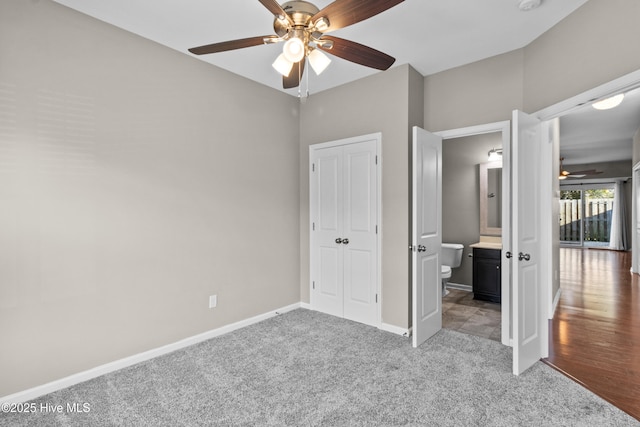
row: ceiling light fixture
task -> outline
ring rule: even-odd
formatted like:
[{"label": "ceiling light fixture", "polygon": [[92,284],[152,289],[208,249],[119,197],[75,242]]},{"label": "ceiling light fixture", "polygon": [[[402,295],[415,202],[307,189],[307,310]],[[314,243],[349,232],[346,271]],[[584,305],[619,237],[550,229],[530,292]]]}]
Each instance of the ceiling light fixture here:
[{"label": "ceiling light fixture", "polygon": [[305,54],[305,44],[300,38],[296,37],[292,37],[285,43],[283,49],[283,53],[286,59],[291,62],[294,63],[298,62],[304,58]]},{"label": "ceiling light fixture", "polygon": [[317,75],[320,75],[328,66],[331,62],[330,58],[319,50],[314,48],[308,55],[309,62],[311,66]]},{"label": "ceiling light fixture", "polygon": [[612,97],[593,103],[592,106],[594,109],[601,110],[606,110],[614,108],[618,106],[622,102],[624,98],[624,94],[622,93]]},{"label": "ceiling light fixture", "polygon": [[272,64],[273,68],[277,70],[281,74],[286,77],[288,77],[293,67],[294,63],[290,61],[286,58],[284,53],[281,53]]},{"label": "ceiling light fixture", "polygon": [[498,161],[502,160],[502,149],[500,149],[492,148],[488,153],[488,160],[489,162]]}]

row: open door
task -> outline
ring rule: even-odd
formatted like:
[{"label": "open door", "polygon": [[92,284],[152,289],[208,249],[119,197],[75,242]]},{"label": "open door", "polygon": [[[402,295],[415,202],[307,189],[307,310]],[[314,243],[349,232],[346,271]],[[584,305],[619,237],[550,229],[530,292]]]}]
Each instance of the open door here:
[{"label": "open door", "polygon": [[442,239],[442,170],[442,138],[417,127],[413,127],[413,142],[412,234],[412,322],[413,346],[417,347],[441,329],[442,325],[442,307],[440,255]]},{"label": "open door", "polygon": [[511,176],[512,190],[511,197],[512,209],[510,237],[511,251],[506,255],[511,257],[512,267],[512,293],[513,373],[519,375],[539,360],[548,355],[548,334],[541,269],[541,212],[541,147],[545,142],[545,137],[540,120],[519,111],[513,111],[512,127],[513,131],[511,151]]}]

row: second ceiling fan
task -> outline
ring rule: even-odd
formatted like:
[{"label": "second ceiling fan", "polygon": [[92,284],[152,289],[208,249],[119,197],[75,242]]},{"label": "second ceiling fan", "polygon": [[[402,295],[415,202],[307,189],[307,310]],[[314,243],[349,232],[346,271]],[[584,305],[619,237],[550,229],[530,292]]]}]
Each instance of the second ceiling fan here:
[{"label": "second ceiling fan", "polygon": [[377,50],[349,40],[327,35],[325,33],[345,27],[370,18],[404,1],[405,0],[336,0],[321,10],[308,1],[290,1],[281,5],[275,0],[257,0],[276,16],[273,25],[276,35],[267,35],[210,44],[189,49],[191,53],[198,55],[208,54],[273,43],[284,42],[283,53],[273,62],[273,67],[283,75],[283,87],[286,89],[298,87],[302,76],[307,58],[315,73],[320,74],[328,65],[330,60],[322,51],[355,63],[380,70],[386,70],[395,62],[395,58]]}]

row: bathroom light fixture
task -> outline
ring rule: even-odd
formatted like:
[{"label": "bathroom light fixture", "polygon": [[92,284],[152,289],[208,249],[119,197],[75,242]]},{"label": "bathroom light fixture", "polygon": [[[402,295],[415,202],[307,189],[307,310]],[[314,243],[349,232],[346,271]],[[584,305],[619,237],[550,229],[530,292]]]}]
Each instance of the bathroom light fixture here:
[{"label": "bathroom light fixture", "polygon": [[618,106],[622,102],[624,98],[624,94],[622,93],[612,97],[593,103],[592,106],[594,109],[601,110],[606,110],[614,108]]},{"label": "bathroom light fixture", "polygon": [[492,148],[488,153],[488,161],[492,162],[494,161],[498,161],[502,159],[502,149],[500,149]]}]

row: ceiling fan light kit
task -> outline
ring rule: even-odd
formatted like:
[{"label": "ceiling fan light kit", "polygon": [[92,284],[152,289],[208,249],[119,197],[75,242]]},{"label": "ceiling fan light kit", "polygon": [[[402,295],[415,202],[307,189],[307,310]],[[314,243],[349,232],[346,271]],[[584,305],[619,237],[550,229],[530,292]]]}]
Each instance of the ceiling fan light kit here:
[{"label": "ceiling fan light kit", "polygon": [[283,87],[287,89],[299,86],[304,70],[304,66],[307,58],[314,71],[318,75],[324,71],[331,61],[322,51],[358,64],[385,71],[395,62],[395,58],[369,47],[347,40],[332,36],[325,36],[325,32],[333,31],[368,19],[404,1],[405,0],[336,0],[321,10],[308,1],[291,1],[280,4],[275,0],[257,0],[274,15],[273,27],[276,35],[254,37],[206,45],[189,49],[192,54],[200,55],[232,50],[266,44],[284,42],[283,51],[271,65],[283,76]]}]

